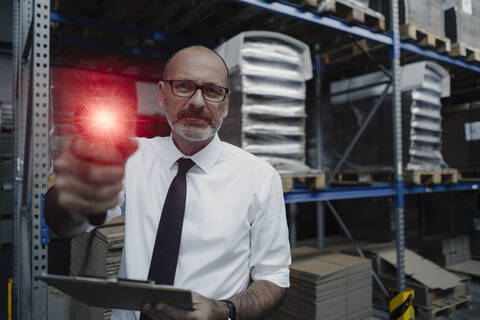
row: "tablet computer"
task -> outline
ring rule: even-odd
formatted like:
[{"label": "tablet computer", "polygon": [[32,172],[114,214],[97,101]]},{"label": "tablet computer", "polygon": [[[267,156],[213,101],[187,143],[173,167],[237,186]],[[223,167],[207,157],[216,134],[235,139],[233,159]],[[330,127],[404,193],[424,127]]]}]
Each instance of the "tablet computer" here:
[{"label": "tablet computer", "polygon": [[58,289],[66,294],[91,306],[104,308],[134,310],[140,311],[145,303],[154,303],[161,302],[179,308],[187,310],[193,310],[191,291],[179,289],[164,285],[157,285],[152,282],[146,281],[141,281],[118,278],[104,278],[77,276],[68,276],[48,274],[44,273],[36,278]]}]

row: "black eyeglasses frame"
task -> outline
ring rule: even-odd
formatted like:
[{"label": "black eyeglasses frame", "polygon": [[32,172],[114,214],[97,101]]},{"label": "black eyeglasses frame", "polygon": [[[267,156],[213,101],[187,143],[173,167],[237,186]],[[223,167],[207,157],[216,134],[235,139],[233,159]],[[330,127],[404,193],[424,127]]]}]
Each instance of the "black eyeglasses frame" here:
[{"label": "black eyeglasses frame", "polygon": [[[223,102],[230,91],[229,89],[221,86],[213,85],[207,85],[203,86],[197,84],[192,81],[185,80],[165,79],[160,80],[160,81],[169,83],[171,90],[172,94],[179,97],[190,99],[197,91],[199,89],[201,90],[204,100],[211,102],[218,103]],[[195,85],[195,88],[191,96],[182,96],[175,93],[173,89],[173,82],[177,82],[176,81],[180,82],[184,82]],[[225,93],[222,99],[218,101],[214,101],[205,97],[204,89],[202,89],[206,87],[213,87],[220,88],[225,90]]]}]

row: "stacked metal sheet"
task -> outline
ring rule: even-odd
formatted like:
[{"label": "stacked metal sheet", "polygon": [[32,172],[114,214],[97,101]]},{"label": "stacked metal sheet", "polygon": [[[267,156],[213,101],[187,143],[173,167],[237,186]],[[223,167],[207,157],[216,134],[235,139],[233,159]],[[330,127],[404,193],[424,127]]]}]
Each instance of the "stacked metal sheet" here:
[{"label": "stacked metal sheet", "polygon": [[[117,276],[122,254],[124,237],[124,216],[112,220],[112,221],[88,233],[72,239],[71,246],[71,274],[75,276],[79,275],[101,277],[113,277]],[[81,302],[76,300],[72,300],[71,307],[71,320],[81,320],[85,319],[98,320],[102,319],[106,320],[110,319],[111,309],[96,308],[88,306]]]},{"label": "stacked metal sheet", "polygon": [[421,242],[420,254],[442,266],[450,266],[470,260],[470,241],[468,236],[448,235],[443,234],[439,235],[422,237]]},{"label": "stacked metal sheet", "polygon": [[302,319],[309,320],[320,319],[324,320],[333,319],[367,319],[372,313],[372,289],[371,264],[370,260],[348,255],[334,253],[316,257],[295,263],[291,267],[291,286],[287,291],[287,295],[281,307],[271,318],[276,320],[285,319]]},{"label": "stacked metal sheet", "polygon": [[225,120],[220,133],[221,138],[248,151],[265,159],[276,167],[288,171],[309,171],[305,164],[305,106],[306,88],[305,81],[312,77],[310,54],[308,46],[302,42],[281,34],[270,32],[251,31],[242,33],[224,43],[217,48],[217,52],[225,59],[230,72],[230,88],[232,93],[230,98],[229,115]]},{"label": "stacked metal sheet", "polygon": [[[435,170],[446,166],[441,153],[441,97],[450,96],[450,77],[446,70],[438,64],[429,61],[409,64],[402,67],[400,88],[402,92],[402,123],[403,163],[406,169],[413,170]],[[333,168],[357,133],[375,104],[379,101],[381,94],[390,83],[389,78],[381,72],[375,72],[340,81],[333,82],[330,89],[331,93],[331,105],[321,106],[323,143],[324,151],[322,157],[322,164],[325,169]],[[393,144],[391,87],[388,94],[371,120],[369,125],[361,136],[347,160],[345,168],[356,170],[391,170],[393,166]]]}]

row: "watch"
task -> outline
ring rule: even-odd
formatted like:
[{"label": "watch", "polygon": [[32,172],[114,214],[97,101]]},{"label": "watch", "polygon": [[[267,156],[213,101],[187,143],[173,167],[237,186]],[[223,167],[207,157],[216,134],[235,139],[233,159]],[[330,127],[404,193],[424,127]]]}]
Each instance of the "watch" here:
[{"label": "watch", "polygon": [[228,320],[236,320],[236,310],[235,306],[233,302],[229,300],[221,300],[226,303],[229,309],[229,316]]}]

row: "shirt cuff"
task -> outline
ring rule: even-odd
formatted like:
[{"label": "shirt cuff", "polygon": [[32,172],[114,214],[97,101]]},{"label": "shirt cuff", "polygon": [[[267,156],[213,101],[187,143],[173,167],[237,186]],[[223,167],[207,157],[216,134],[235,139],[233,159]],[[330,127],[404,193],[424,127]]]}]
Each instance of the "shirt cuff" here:
[{"label": "shirt cuff", "polygon": [[290,283],[289,278],[290,274],[289,267],[288,266],[284,267],[256,267],[252,270],[251,275],[252,280],[255,281],[262,280],[266,280],[271,282],[282,288],[286,288],[290,287]]}]

